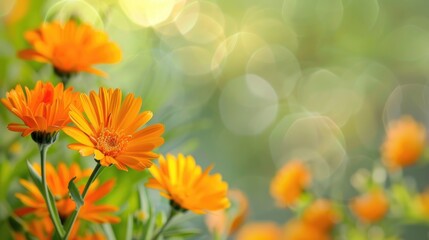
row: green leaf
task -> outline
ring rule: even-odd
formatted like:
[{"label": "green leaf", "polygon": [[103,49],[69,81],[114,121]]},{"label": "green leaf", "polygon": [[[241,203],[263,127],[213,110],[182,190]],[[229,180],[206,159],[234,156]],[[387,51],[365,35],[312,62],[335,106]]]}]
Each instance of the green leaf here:
[{"label": "green leaf", "polygon": [[180,237],[185,238],[194,237],[201,234],[201,230],[196,228],[168,228],[163,232],[163,236],[166,238],[175,237]]},{"label": "green leaf", "polygon": [[145,225],[144,224],[143,233],[144,233],[141,239],[145,239],[144,240],[148,239],[152,239],[154,233],[155,219],[156,219],[153,213],[152,215],[150,215]]},{"label": "green leaf", "polygon": [[106,224],[102,224],[102,227],[106,237],[109,240],[116,240],[116,238],[113,230],[111,224],[105,223]]},{"label": "green leaf", "polygon": [[155,222],[157,227],[161,227],[163,224],[164,226],[164,224],[166,220],[166,216],[164,212],[158,212],[156,215],[156,222]]},{"label": "green leaf", "polygon": [[[54,210],[55,214],[53,214],[52,219],[53,217],[52,221],[54,221],[54,225],[60,226],[61,228],[56,230],[59,231],[60,236],[65,234],[61,221],[59,217],[58,211],[56,207],[55,202],[56,202],[53,195],[49,189],[48,187],[48,196],[49,198],[51,203],[53,203],[52,206]],[[40,176],[27,159],[27,166],[29,170],[29,173],[33,181],[36,185],[42,195],[43,195],[43,190],[42,181]]]},{"label": "green leaf", "polygon": [[133,238],[133,215],[131,214],[129,214],[127,220],[126,234],[126,238],[124,239],[128,240],[132,240]]},{"label": "green leaf", "polygon": [[36,185],[40,192],[43,193],[42,186],[41,178],[39,174],[37,172],[33,167],[29,161],[27,161],[27,166],[29,170],[30,176],[31,177],[33,181]]},{"label": "green leaf", "polygon": [[80,193],[78,189],[74,183],[74,180],[77,178],[75,177],[69,181],[68,187],[70,194],[71,197],[76,204],[76,207],[79,208],[84,204],[84,201],[81,194]]}]

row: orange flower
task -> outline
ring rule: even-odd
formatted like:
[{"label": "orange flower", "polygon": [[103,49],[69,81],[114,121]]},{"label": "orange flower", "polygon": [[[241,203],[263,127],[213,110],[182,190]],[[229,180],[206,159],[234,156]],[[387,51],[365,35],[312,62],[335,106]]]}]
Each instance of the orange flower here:
[{"label": "orange flower", "polygon": [[[33,219],[25,223],[25,227],[27,232],[33,236],[40,240],[46,240],[53,239],[54,227],[49,217],[44,217],[46,218]],[[70,235],[69,240],[102,240],[106,239],[104,235],[100,232],[92,233],[86,232],[82,235],[78,235],[78,232],[80,223],[76,222]],[[24,234],[16,232],[14,234],[14,238],[19,239],[26,239]]]},{"label": "orange flower", "polygon": [[[56,201],[55,202],[60,218],[64,220],[71,215],[75,207],[75,202],[69,197],[68,188],[69,181],[76,176],[75,184],[76,182],[78,187],[82,193],[84,186],[80,180],[90,177],[91,169],[82,170],[77,164],[72,164],[69,169],[64,163],[60,163],[57,172],[50,163],[47,163],[47,172],[46,170],[47,183]],[[114,185],[114,181],[110,180],[101,185],[96,179],[92,184],[87,193],[84,205],[81,207],[78,218],[93,222],[100,223],[106,222],[115,223],[119,222],[120,218],[110,215],[119,209],[117,207],[109,205],[96,205],[96,202],[110,192]],[[28,190],[28,194],[18,193],[15,195],[26,206],[14,211],[19,216],[27,215],[32,213],[40,217],[48,217],[48,211],[43,196],[34,184],[21,178],[20,183]],[[40,166],[35,164],[35,169],[40,173]]]},{"label": "orange flower", "polygon": [[223,209],[229,207],[230,203],[226,196],[227,194],[228,186],[226,182],[222,181],[222,177],[220,174],[208,175],[213,166],[208,167],[203,173],[200,166],[196,165],[195,161],[193,157],[180,154],[176,157],[169,154],[165,157],[160,155],[159,162],[159,166],[153,165],[149,170],[152,176],[147,184],[147,187],[161,190],[161,195],[174,202],[173,206],[182,209],[190,210],[198,214],[202,214],[208,211]]},{"label": "orange flower", "polygon": [[276,200],[279,206],[286,207],[294,204],[304,189],[310,184],[311,178],[310,173],[303,163],[297,160],[294,160],[289,162],[278,172],[274,178],[271,183],[270,190],[271,194]]},{"label": "orange flower", "polygon": [[388,201],[385,195],[382,191],[378,189],[374,189],[368,193],[352,200],[350,204],[351,209],[358,218],[364,222],[370,223],[375,222],[382,219],[386,214],[388,210]]},{"label": "orange flower", "polygon": [[77,102],[78,92],[73,92],[73,88],[68,88],[64,90],[64,85],[60,83],[54,87],[50,82],[44,83],[42,81],[38,81],[34,89],[30,90],[25,86],[25,93],[20,84],[13,89],[6,94],[6,98],[1,99],[2,102],[7,108],[24,122],[23,124],[16,123],[12,123],[7,126],[9,130],[22,133],[22,136],[26,136],[34,132],[52,134],[57,132],[70,122],[70,118],[68,115],[70,104],[76,104],[77,108],[81,106]]},{"label": "orange flower", "polygon": [[104,63],[115,63],[121,61],[121,52],[118,46],[114,43],[109,41],[106,33],[93,29],[90,25],[83,23],[78,25],[75,21],[71,20],[64,24],[58,22],[44,23],[39,29],[28,31],[25,36],[26,40],[31,44],[32,49],[23,50],[18,53],[19,57],[26,60],[32,60],[42,62],[50,62],[54,67],[57,73],[64,74],[71,74],[83,71],[99,75],[105,77],[106,73],[94,68],[93,65]]},{"label": "orange flower", "polygon": [[429,190],[426,190],[426,191],[422,193],[418,196],[417,197],[417,205],[420,209],[419,213],[420,212],[423,213],[424,216],[429,217]]},{"label": "orange flower", "polygon": [[253,223],[243,226],[237,234],[237,240],[280,240],[282,235],[281,229],[275,223],[271,222],[256,222],[258,223]]},{"label": "orange flower", "polygon": [[312,203],[305,211],[303,215],[302,221],[319,229],[324,232],[328,231],[334,226],[338,219],[338,215],[334,210],[330,201],[322,199],[319,199]]},{"label": "orange flower", "polygon": [[207,214],[206,219],[206,224],[211,232],[223,235],[226,234],[230,235],[236,231],[243,223],[247,215],[249,210],[249,206],[248,201],[246,197],[241,191],[237,190],[230,190],[228,193],[229,198],[233,204],[228,209],[215,211]]},{"label": "orange flower", "polygon": [[81,94],[81,100],[85,115],[77,108],[71,106],[70,117],[77,127],[68,127],[64,128],[64,132],[80,143],[70,144],[69,149],[78,150],[82,156],[95,155],[95,159],[99,161],[102,166],[106,166],[115,165],[118,169],[127,171],[127,166],[140,171],[153,165],[151,159],[156,159],[159,155],[152,152],[153,149],[163,144],[164,140],[160,135],[164,132],[164,128],[162,124],[157,124],[138,130],[143,125],[147,123],[153,116],[152,112],[146,111],[139,113],[142,103],[142,99],[131,94],[127,95],[124,102],[122,104],[122,93],[120,89],[110,89],[100,88],[99,93],[91,91],[89,96],[85,94]]},{"label": "orange flower", "polygon": [[326,231],[323,231],[319,228],[315,226],[302,221],[292,220],[294,221],[291,221],[286,224],[283,239],[292,240],[328,240],[331,238],[330,237]]},{"label": "orange flower", "polygon": [[414,164],[419,158],[424,150],[426,133],[425,132],[425,127],[417,122],[411,117],[407,116],[402,118],[399,120],[390,124],[387,132],[387,136],[381,150],[384,163],[388,166],[393,169],[400,167],[408,166]]}]

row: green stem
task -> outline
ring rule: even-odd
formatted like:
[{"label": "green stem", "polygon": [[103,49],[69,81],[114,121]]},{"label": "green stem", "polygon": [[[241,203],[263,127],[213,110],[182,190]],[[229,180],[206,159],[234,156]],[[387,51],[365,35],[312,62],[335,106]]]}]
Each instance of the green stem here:
[{"label": "green stem", "polygon": [[42,177],[41,181],[42,185],[42,194],[45,200],[50,217],[54,225],[55,229],[61,238],[65,234],[64,229],[61,223],[57,208],[56,207],[55,202],[52,202],[49,193],[46,177],[46,156],[47,150],[49,146],[48,144],[39,144],[39,148],[41,160],[41,173]]},{"label": "green stem", "polygon": [[158,238],[165,229],[170,222],[176,214],[180,212],[178,211],[173,208],[171,208],[170,211],[169,215],[166,221],[163,226],[162,226],[158,232],[152,239],[153,240],[159,239]]},{"label": "green stem", "polygon": [[[82,193],[82,199],[84,199],[90,186],[95,180],[99,175],[104,168],[100,163],[97,163],[97,164],[93,170],[86,184]],[[80,206],[76,206],[76,208],[73,212],[71,216],[67,219],[65,226],[66,233],[63,239],[67,240],[75,223],[80,210]]]}]

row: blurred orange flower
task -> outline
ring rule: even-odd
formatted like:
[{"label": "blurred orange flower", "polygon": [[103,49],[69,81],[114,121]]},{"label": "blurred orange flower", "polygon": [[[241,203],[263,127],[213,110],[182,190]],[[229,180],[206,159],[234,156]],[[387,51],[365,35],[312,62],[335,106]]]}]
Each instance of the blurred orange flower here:
[{"label": "blurred orange flower", "polygon": [[386,139],[381,150],[384,163],[388,166],[393,169],[400,167],[403,167],[411,165],[417,161],[423,152],[425,144],[426,133],[425,127],[421,124],[417,123],[412,117],[407,116],[401,118],[401,119],[390,124],[387,133]]},{"label": "blurred orange flower", "polygon": [[241,228],[237,235],[236,239],[239,240],[279,240],[283,239],[282,236],[282,232],[280,228],[276,223],[272,222],[257,222],[253,223],[247,224]]},{"label": "blurred orange flower", "polygon": [[243,223],[247,215],[249,210],[249,206],[247,198],[244,193],[239,190],[231,190],[228,192],[228,196],[232,204],[228,209],[215,211],[207,214],[206,219],[206,223],[210,231],[222,235],[230,235],[234,233]]},{"label": "blurred orange flower", "polygon": [[96,30],[89,25],[84,23],[78,25],[75,21],[71,20],[64,24],[58,22],[44,23],[39,29],[28,31],[25,35],[26,40],[31,44],[32,48],[20,51],[17,55],[23,59],[41,62],[48,62],[53,65],[57,73],[62,74],[70,74],[83,71],[99,75],[105,77],[106,73],[94,68],[93,65],[104,63],[118,63],[121,59],[121,52],[118,46],[114,43],[108,40],[107,34],[101,31]]},{"label": "blurred orange flower", "polygon": [[227,197],[228,184],[222,180],[222,176],[219,174],[208,175],[213,166],[208,167],[203,173],[201,167],[197,165],[193,157],[180,154],[176,157],[170,154],[165,157],[160,155],[159,162],[159,166],[153,165],[149,170],[153,176],[145,186],[160,190],[162,196],[172,201],[174,205],[182,209],[190,210],[198,214],[203,214],[209,211],[224,209],[231,205]]},{"label": "blurred orange flower", "polygon": [[49,82],[38,81],[34,89],[30,90],[25,86],[25,93],[20,84],[14,89],[6,93],[6,98],[1,99],[2,103],[13,113],[23,121],[23,124],[16,123],[12,123],[7,126],[9,130],[22,133],[22,136],[26,136],[34,132],[53,134],[59,131],[70,122],[70,118],[68,114],[69,110],[71,104],[75,104],[79,109],[78,93],[73,91],[71,87],[65,89],[62,83],[57,84],[55,87]]},{"label": "blurred orange flower", "polygon": [[315,225],[309,224],[303,221],[293,220],[289,222],[288,222],[285,227],[285,231],[282,239],[289,240],[329,240],[330,238],[328,232],[324,231],[320,228],[319,228]]},{"label": "blurred orange flower", "polygon": [[334,209],[331,202],[327,200],[323,199],[319,199],[312,203],[305,211],[301,220],[306,223],[315,227],[324,232],[329,231],[335,224],[338,220],[338,215]]},{"label": "blurred orange flower", "polygon": [[371,223],[381,220],[386,214],[388,210],[389,205],[388,200],[385,195],[383,191],[379,189],[374,189],[369,192],[352,200],[350,204],[350,208],[359,219],[364,222]]},{"label": "blurred orange flower", "polygon": [[418,195],[417,198],[417,202],[419,208],[420,206],[421,211],[418,212],[420,212],[427,217],[429,217],[429,189],[424,192]]},{"label": "blurred orange flower", "polygon": [[[85,184],[79,184],[79,181],[90,176],[92,169],[83,170],[76,164],[72,164],[69,169],[64,163],[59,163],[57,171],[48,161],[46,170],[47,183],[56,201],[55,202],[60,218],[64,220],[71,215],[75,208],[75,202],[69,197],[68,186],[69,181],[76,176],[75,182],[82,193]],[[96,179],[92,184],[88,191],[87,195],[85,199],[85,204],[81,207],[78,218],[93,222],[100,223],[108,222],[115,223],[119,222],[119,218],[111,214],[119,209],[111,205],[96,205],[96,202],[102,198],[111,191],[114,185],[114,181],[110,180],[100,185]],[[48,210],[42,194],[40,192],[35,184],[24,179],[20,179],[20,183],[29,191],[25,194],[17,192],[16,196],[25,206],[14,211],[19,216],[23,216],[32,213],[40,217],[48,217]],[[34,165],[35,169],[40,175],[40,165]]]},{"label": "blurred orange flower", "polygon": [[270,190],[271,194],[276,200],[278,205],[282,207],[287,207],[295,203],[298,198],[304,189],[310,184],[311,178],[310,172],[302,162],[298,160],[292,160],[283,166],[278,172],[271,182]]},{"label": "blurred orange flower", "polygon": [[64,128],[64,132],[80,143],[70,144],[69,149],[78,150],[82,156],[95,155],[95,159],[99,161],[102,166],[109,166],[113,164],[118,169],[127,171],[127,167],[139,170],[145,169],[153,165],[151,160],[157,158],[158,154],[152,152],[153,149],[163,144],[164,140],[161,136],[164,131],[163,124],[156,124],[139,130],[139,128],[148,122],[152,118],[153,113],[149,111],[140,112],[142,101],[141,97],[136,97],[132,94],[127,95],[124,102],[122,104],[122,93],[120,89],[112,89],[100,88],[99,93],[91,91],[89,95],[81,94],[81,101],[84,113],[74,106],[71,107],[70,118],[77,127],[68,127]]},{"label": "blurred orange flower", "polygon": [[[49,217],[44,217],[46,218],[33,219],[25,223],[25,230],[33,236],[40,240],[46,240],[53,239],[54,227]],[[86,232],[83,234],[78,236],[79,226],[81,222],[77,221],[74,226],[69,238],[71,240],[102,240],[107,239],[102,232],[91,233]],[[24,234],[19,232],[14,232],[14,239],[20,239],[25,240],[26,238]]]}]

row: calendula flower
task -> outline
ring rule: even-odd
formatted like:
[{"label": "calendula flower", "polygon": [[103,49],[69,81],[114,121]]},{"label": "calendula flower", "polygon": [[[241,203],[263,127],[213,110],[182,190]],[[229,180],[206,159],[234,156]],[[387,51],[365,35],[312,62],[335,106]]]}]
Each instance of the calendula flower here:
[{"label": "calendula flower", "polygon": [[417,123],[412,117],[406,116],[397,121],[396,121],[389,125],[385,142],[382,146],[382,159],[386,165],[393,169],[408,166],[414,164],[419,158],[423,152],[425,144],[426,132],[425,127],[421,124]]},{"label": "calendula flower", "polygon": [[382,190],[374,189],[369,192],[352,200],[350,204],[350,208],[359,219],[364,222],[368,223],[372,223],[381,220],[386,214],[388,210],[388,206],[389,204],[387,199],[385,195]]},{"label": "calendula flower", "polygon": [[422,213],[423,216],[428,217],[429,217],[429,189],[424,192],[418,195],[417,198],[417,207],[419,208],[419,212]]},{"label": "calendula flower", "polygon": [[93,65],[107,63],[118,63],[121,59],[121,52],[118,46],[109,40],[107,34],[101,31],[96,30],[89,25],[84,23],[78,25],[74,20],[70,20],[64,24],[58,22],[44,23],[38,29],[29,31],[25,35],[25,37],[32,47],[31,49],[23,50],[18,53],[18,56],[23,59],[51,63],[54,67],[57,74],[62,75],[68,75],[83,71],[106,77],[106,73],[94,68]]},{"label": "calendula flower", "polygon": [[207,214],[206,219],[206,223],[210,231],[217,234],[224,235],[226,234],[229,235],[233,234],[243,223],[248,214],[249,206],[247,198],[244,193],[239,190],[230,190],[228,193],[228,197],[232,203],[228,209],[214,211]]},{"label": "calendula flower", "polygon": [[[57,170],[49,163],[47,163],[46,178],[51,191],[55,199],[55,203],[60,217],[63,220],[67,219],[72,213],[76,206],[74,201],[70,198],[68,190],[68,184],[71,179],[76,177],[75,182],[81,193],[85,185],[80,180],[90,177],[92,170],[90,169],[83,170],[76,164],[72,164],[69,169],[64,163],[60,163]],[[102,223],[106,222],[115,223],[119,222],[119,218],[111,214],[119,209],[115,206],[103,204],[97,204],[95,203],[111,191],[114,185],[114,180],[109,180],[101,185],[96,179],[92,184],[87,193],[84,204],[81,208],[77,218],[98,223]],[[42,194],[40,192],[35,184],[24,179],[20,179],[20,183],[27,189],[28,193],[17,193],[16,196],[25,206],[16,210],[15,213],[19,216],[30,214],[34,214],[39,217],[48,217],[48,210]],[[35,164],[34,168],[40,173],[40,166]]]},{"label": "calendula flower", "polygon": [[302,221],[307,224],[319,229],[323,232],[329,231],[335,224],[338,220],[338,215],[334,209],[331,202],[327,200],[323,199],[318,199],[309,206],[304,212],[302,217]]},{"label": "calendula flower", "polygon": [[34,89],[30,90],[26,86],[24,91],[20,84],[6,94],[6,98],[2,98],[1,101],[7,109],[13,113],[24,122],[22,123],[12,123],[7,126],[9,130],[22,133],[23,137],[32,134],[33,139],[39,143],[45,143],[42,141],[55,140],[54,135],[70,122],[70,118],[68,114],[69,110],[71,104],[75,104],[77,109],[81,107],[78,101],[78,93],[73,91],[71,87],[64,89],[62,82],[54,86],[49,82],[38,81]]},{"label": "calendula flower", "polygon": [[247,224],[241,228],[237,235],[236,239],[239,240],[282,240],[282,232],[280,228],[276,223],[270,222],[257,222],[253,223]]},{"label": "calendula flower", "polygon": [[[51,221],[48,217],[43,218],[38,218],[32,219],[26,222],[25,223],[25,230],[31,235],[37,239],[42,240],[46,240],[53,239],[54,227]],[[92,233],[88,232],[83,232],[83,234],[78,234],[79,230],[80,222],[76,222],[71,233],[69,237],[70,240],[102,240],[106,239],[103,233],[99,232]],[[26,239],[25,235],[20,232],[14,232],[14,239]]]},{"label": "calendula flower", "polygon": [[156,159],[159,155],[152,152],[153,149],[163,144],[164,140],[161,136],[164,131],[163,124],[157,124],[138,130],[152,118],[153,114],[149,111],[140,112],[142,101],[141,97],[136,97],[132,94],[128,94],[122,104],[122,93],[120,89],[112,89],[100,88],[99,93],[91,91],[89,95],[81,94],[80,98],[84,112],[83,114],[77,107],[71,107],[70,116],[76,127],[68,127],[64,128],[64,132],[80,143],[70,144],[69,149],[78,150],[82,156],[94,155],[94,158],[103,166],[115,165],[118,169],[127,171],[127,167],[139,170],[146,169],[152,165],[152,159]]},{"label": "calendula flower", "polygon": [[159,166],[153,165],[149,170],[152,176],[147,184],[147,187],[161,190],[161,195],[172,201],[174,207],[181,209],[190,210],[198,214],[202,214],[211,211],[223,209],[229,207],[230,203],[227,197],[228,184],[222,180],[222,176],[219,174],[208,175],[213,166],[209,167],[203,172],[201,167],[197,165],[193,157],[180,154],[176,157],[170,154],[165,157],[160,155],[159,162]]},{"label": "calendula flower", "polygon": [[310,184],[311,178],[310,172],[302,162],[297,160],[292,160],[283,166],[272,180],[270,188],[271,195],[274,197],[278,205],[282,207],[287,207],[295,203],[298,198],[306,187]]},{"label": "calendula flower", "polygon": [[283,237],[282,239],[293,240],[327,240],[331,239],[328,233],[315,226],[311,224],[309,224],[303,221],[296,220],[292,220],[286,224]]}]

